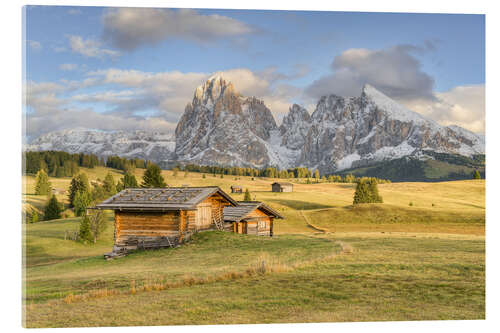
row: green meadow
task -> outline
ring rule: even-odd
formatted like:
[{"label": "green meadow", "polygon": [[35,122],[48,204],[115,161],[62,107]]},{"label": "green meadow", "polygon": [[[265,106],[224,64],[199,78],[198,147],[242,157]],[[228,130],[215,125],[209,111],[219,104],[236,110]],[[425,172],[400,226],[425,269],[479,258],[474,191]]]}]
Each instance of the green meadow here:
[{"label": "green meadow", "polygon": [[[212,175],[180,171],[175,178],[171,171],[162,171],[169,186],[219,186],[229,194],[231,185],[237,184],[250,191],[252,198],[265,202],[280,212],[286,219],[275,221],[275,237],[271,238],[211,231],[199,233],[188,243],[178,248],[139,252],[107,262],[102,255],[111,250],[113,242],[113,212],[108,213],[108,228],[97,244],[87,245],[65,238],[66,233],[78,230],[79,221],[68,208],[63,219],[24,225],[24,326],[29,327],[108,326],[305,322],[468,319],[484,319],[485,312],[485,180],[473,180],[431,183],[391,183],[378,185],[385,203],[352,205],[355,184],[330,183],[305,184],[304,179],[297,182],[292,193],[272,193],[270,184],[277,179]],[[47,197],[34,195],[34,176],[24,176],[23,209],[28,212],[35,210],[42,214]],[[122,175],[120,171],[100,167],[83,170],[91,181],[104,178],[111,171],[117,181]],[[71,178],[50,178],[54,188],[68,190]],[[58,194],[57,198],[67,203],[67,194]],[[136,168],[136,178],[140,180],[143,170]],[[243,194],[234,194],[234,199],[243,200]]]}]

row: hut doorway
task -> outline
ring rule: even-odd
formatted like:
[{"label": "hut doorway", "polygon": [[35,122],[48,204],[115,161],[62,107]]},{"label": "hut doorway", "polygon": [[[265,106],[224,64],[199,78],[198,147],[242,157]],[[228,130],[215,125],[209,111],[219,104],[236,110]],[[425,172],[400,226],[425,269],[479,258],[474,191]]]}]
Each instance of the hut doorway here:
[{"label": "hut doorway", "polygon": [[209,227],[212,222],[212,208],[210,203],[206,203],[208,204],[200,204],[197,208],[196,221],[195,226],[196,224],[196,229],[203,229]]}]

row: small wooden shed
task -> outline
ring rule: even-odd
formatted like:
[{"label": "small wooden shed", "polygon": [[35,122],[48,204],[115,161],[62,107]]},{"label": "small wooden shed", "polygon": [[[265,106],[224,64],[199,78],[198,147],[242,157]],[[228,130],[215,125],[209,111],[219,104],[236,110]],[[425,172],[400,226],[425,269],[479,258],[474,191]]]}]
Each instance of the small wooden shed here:
[{"label": "small wooden shed", "polygon": [[[115,245],[114,243],[113,253],[121,252],[141,248],[153,248],[174,246],[181,243],[187,239],[196,231],[211,229],[224,229],[223,208],[229,206],[238,206],[238,203],[218,187],[171,187],[169,188],[142,188],[126,189],[95,206],[99,209],[109,209],[115,211],[114,234]],[[228,223],[226,227],[230,228],[232,224]]]},{"label": "small wooden shed", "polygon": [[292,192],[293,190],[293,184],[288,182],[276,182],[272,184],[272,192]]},{"label": "small wooden shed", "polygon": [[261,202],[255,201],[240,201],[237,206],[228,206],[224,208],[224,221],[232,223],[232,231],[236,233],[258,235],[273,236],[273,219],[282,219],[283,217],[275,210]]},{"label": "small wooden shed", "polygon": [[243,191],[241,186],[237,185],[233,185],[229,188],[231,188],[231,193],[242,193]]}]

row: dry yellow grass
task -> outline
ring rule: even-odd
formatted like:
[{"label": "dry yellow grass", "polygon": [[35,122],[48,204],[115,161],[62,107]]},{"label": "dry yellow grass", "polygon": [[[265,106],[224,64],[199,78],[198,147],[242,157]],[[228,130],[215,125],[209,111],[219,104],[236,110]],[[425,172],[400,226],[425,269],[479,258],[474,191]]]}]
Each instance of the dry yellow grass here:
[{"label": "dry yellow grass", "polygon": [[[77,230],[79,219],[63,219],[26,226],[25,246],[27,250],[26,300],[28,327],[66,326],[139,325],[280,322],[446,319],[476,319],[484,317],[484,260],[485,180],[432,183],[396,183],[379,185],[379,191],[384,199],[384,204],[352,206],[354,184],[295,184],[293,193],[272,193],[270,184],[277,179],[205,175],[191,172],[186,179],[182,171],[177,178],[164,169],[165,180],[172,186],[219,186],[229,194],[231,184],[239,184],[259,200],[266,202],[285,216],[285,220],[275,220],[275,239],[230,234],[208,233],[200,234],[200,239],[177,249],[144,252],[106,263],[101,255],[112,248],[112,227],[96,245],[90,246],[63,240],[64,230]],[[25,208],[43,209],[45,197],[31,195],[34,185],[34,177],[26,176],[24,180],[27,187],[23,198]],[[110,170],[118,181],[121,172],[104,168],[84,169],[90,180],[102,179]],[[51,179],[56,188],[68,189],[69,179]],[[143,170],[137,169],[135,173],[140,182]],[[243,194],[234,194],[234,199],[243,200]],[[332,254],[331,243],[338,248]],[[94,315],[101,312],[109,315]],[[67,200],[63,194],[59,199]]]}]

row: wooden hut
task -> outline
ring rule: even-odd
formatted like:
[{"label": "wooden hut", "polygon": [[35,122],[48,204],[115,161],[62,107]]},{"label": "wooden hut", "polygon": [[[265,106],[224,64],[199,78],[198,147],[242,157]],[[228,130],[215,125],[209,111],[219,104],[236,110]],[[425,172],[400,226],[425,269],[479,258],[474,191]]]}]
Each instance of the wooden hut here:
[{"label": "wooden hut", "polygon": [[231,188],[231,193],[242,193],[243,191],[241,186],[237,185],[233,185],[229,188]]},{"label": "wooden hut", "polygon": [[[169,188],[142,188],[126,189],[113,196],[96,206],[97,209],[109,209],[115,211],[114,232],[114,238],[115,242],[112,254],[121,253],[140,248],[153,248],[174,246],[181,243],[190,237],[196,231],[218,228],[222,230],[224,226],[223,209],[228,206],[238,206],[238,203],[218,187],[171,187]],[[228,222],[228,227],[232,226]]]},{"label": "wooden hut", "polygon": [[276,182],[272,184],[272,192],[292,192],[293,190],[293,184],[288,182]]},{"label": "wooden hut", "polygon": [[278,212],[261,202],[255,201],[248,201],[246,202],[240,201],[237,206],[226,206],[223,211],[226,224],[226,231],[227,229],[227,222],[231,223],[232,230],[234,233],[273,236],[273,220],[284,218]]}]

